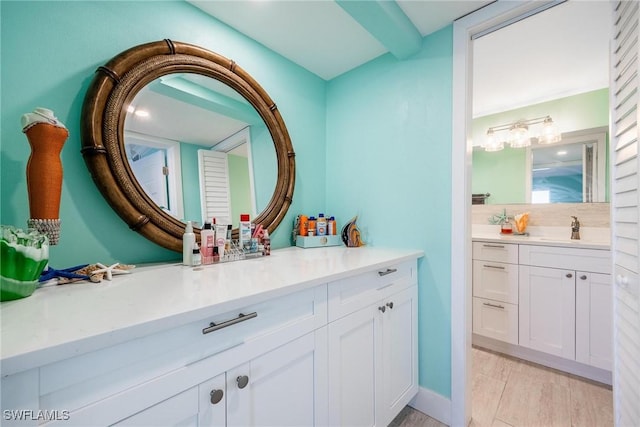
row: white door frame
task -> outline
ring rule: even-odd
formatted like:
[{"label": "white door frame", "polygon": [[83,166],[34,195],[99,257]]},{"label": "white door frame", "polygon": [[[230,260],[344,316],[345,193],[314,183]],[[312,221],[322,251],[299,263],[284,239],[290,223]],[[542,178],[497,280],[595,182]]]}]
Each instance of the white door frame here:
[{"label": "white door frame", "polygon": [[538,10],[561,2],[557,1],[498,1],[454,22],[453,33],[452,152],[452,168],[451,172],[452,186],[451,281],[451,426],[467,426],[471,419],[471,228],[471,163],[472,145],[471,141],[472,97],[472,76],[473,64],[472,37],[494,27],[501,26],[522,16],[529,16]]}]

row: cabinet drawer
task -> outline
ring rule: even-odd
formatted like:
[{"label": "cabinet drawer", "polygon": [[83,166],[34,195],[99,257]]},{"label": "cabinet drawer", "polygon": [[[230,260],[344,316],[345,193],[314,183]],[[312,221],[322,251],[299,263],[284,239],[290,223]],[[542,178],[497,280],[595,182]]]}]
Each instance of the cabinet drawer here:
[{"label": "cabinet drawer", "polygon": [[514,304],[518,304],[518,266],[514,264],[499,263],[497,262],[473,260],[473,296]]},{"label": "cabinet drawer", "polygon": [[328,286],[328,321],[330,322],[365,307],[398,291],[417,283],[417,261],[410,261],[403,263],[386,266],[357,276],[331,282]]},{"label": "cabinet drawer", "polygon": [[509,343],[518,345],[518,306],[514,304],[498,302],[481,298],[473,297],[473,333]]},{"label": "cabinet drawer", "polygon": [[476,241],[478,242],[473,242],[473,260],[480,260],[516,264],[518,263],[518,244],[510,244]]},{"label": "cabinet drawer", "polygon": [[556,268],[570,270],[575,270],[598,273],[611,274],[611,255],[609,250],[603,250],[546,246],[529,245],[520,245],[519,250],[520,265],[525,265]]},{"label": "cabinet drawer", "polygon": [[[221,354],[230,349],[246,348],[248,343],[266,348],[274,341],[273,337],[276,333],[294,338],[314,330],[326,324],[326,284],[318,287],[221,313],[212,312],[210,316],[182,326],[48,365],[40,368],[40,402],[43,409],[65,408],[71,411],[82,408],[81,412],[91,404],[126,389],[130,389],[158,378],[180,370],[214,354]],[[240,314],[257,313],[257,317],[235,323],[228,323],[227,327],[206,334],[202,331],[212,323],[221,324],[238,319]],[[78,413],[73,415],[75,421],[82,423],[85,416]],[[91,411],[87,411],[86,419],[91,419]]]}]

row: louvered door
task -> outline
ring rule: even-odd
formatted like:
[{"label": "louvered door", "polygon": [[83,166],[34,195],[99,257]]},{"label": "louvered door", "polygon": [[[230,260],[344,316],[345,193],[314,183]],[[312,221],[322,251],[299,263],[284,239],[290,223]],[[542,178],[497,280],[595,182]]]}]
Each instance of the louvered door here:
[{"label": "louvered door", "polygon": [[640,315],[638,294],[639,252],[639,229],[638,225],[639,195],[638,119],[639,115],[638,104],[639,5],[637,1],[613,2],[614,12],[614,25],[612,51],[612,73],[611,96],[612,118],[611,158],[613,163],[612,196],[614,272],[615,276],[614,299],[614,418],[616,426],[640,426],[640,325]]},{"label": "louvered door", "polygon": [[227,154],[220,152],[208,150],[198,150],[198,154],[200,173],[200,191],[202,214],[203,220],[210,220],[214,217],[223,223],[231,223],[231,214],[229,172]]}]

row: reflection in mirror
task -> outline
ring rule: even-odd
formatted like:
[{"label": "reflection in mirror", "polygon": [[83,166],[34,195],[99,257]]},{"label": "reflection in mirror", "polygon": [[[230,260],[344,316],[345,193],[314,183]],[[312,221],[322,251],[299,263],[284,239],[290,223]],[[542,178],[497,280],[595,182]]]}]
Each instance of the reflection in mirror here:
[{"label": "reflection in mirror", "polygon": [[196,225],[215,217],[219,223],[231,223],[237,228],[240,213],[250,213],[253,218],[267,206],[275,188],[277,177],[277,163],[275,149],[270,133],[259,114],[243,97],[230,87],[212,78],[192,73],[176,73],[163,76],[151,82],[138,92],[128,107],[125,122],[125,150],[129,164],[136,178],[148,196],[157,206],[181,221],[193,221]]},{"label": "reflection in mirror", "polygon": [[564,133],[560,143],[548,145],[534,145],[525,149],[521,148],[507,148],[498,152],[487,152],[478,147],[473,148],[472,190],[473,194],[491,194],[485,200],[485,204],[562,203],[591,202],[604,202],[609,200],[608,190],[607,159],[607,127]]}]

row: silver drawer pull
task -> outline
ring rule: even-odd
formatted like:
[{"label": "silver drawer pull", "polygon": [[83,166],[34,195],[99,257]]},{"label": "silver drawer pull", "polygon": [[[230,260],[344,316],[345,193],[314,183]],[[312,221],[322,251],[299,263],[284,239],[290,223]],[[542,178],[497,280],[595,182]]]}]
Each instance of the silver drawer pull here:
[{"label": "silver drawer pull", "polygon": [[209,326],[203,329],[202,332],[204,334],[210,333],[229,326],[251,319],[257,317],[257,312],[253,312],[245,315],[245,314],[240,313],[237,318],[222,322],[217,324],[212,321]]},{"label": "silver drawer pull", "polygon": [[504,249],[505,248],[504,245],[495,245],[487,244],[483,244],[483,247],[492,248],[500,248]]},{"label": "silver drawer pull", "polygon": [[379,276],[385,276],[389,274],[397,272],[397,269],[393,268],[394,269],[388,268],[387,267],[386,271],[378,271]]},{"label": "silver drawer pull", "polygon": [[486,265],[486,264],[482,266],[488,268],[499,269],[504,270],[505,268],[504,266],[500,266]]},{"label": "silver drawer pull", "polygon": [[489,303],[485,303],[487,302],[483,303],[483,305],[495,308],[504,309],[505,307],[501,305],[497,305]]}]

